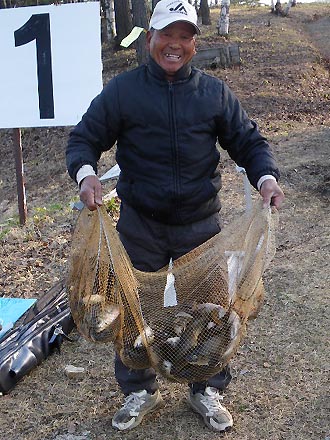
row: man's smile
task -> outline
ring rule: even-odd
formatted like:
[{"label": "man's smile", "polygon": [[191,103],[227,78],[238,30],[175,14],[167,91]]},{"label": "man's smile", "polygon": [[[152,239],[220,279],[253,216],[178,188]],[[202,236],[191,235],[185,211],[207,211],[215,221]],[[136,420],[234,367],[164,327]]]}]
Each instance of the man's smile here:
[{"label": "man's smile", "polygon": [[179,60],[181,57],[181,55],[171,54],[169,53],[167,53],[165,54],[166,58],[175,60]]}]

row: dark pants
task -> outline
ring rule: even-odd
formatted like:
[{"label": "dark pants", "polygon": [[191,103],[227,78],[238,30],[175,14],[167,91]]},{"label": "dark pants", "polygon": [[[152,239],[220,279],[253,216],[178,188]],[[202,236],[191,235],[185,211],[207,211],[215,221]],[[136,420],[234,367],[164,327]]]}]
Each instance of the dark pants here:
[{"label": "dark pants", "polygon": [[[126,204],[122,203],[117,229],[121,240],[135,268],[142,271],[151,272],[156,271],[169,264],[170,257],[174,260],[182,256],[206,241],[221,230],[220,217],[218,213],[200,221],[186,225],[168,225],[160,223],[142,215],[137,211]],[[158,389],[155,370],[151,368],[139,370],[130,369],[123,364],[118,355],[116,355],[115,364],[115,374],[117,381],[125,395],[135,391],[146,389],[150,394]],[[195,392],[203,391],[207,385],[223,391],[231,380],[230,368],[226,367],[221,372],[210,378],[206,382],[189,384],[190,388]]]}]

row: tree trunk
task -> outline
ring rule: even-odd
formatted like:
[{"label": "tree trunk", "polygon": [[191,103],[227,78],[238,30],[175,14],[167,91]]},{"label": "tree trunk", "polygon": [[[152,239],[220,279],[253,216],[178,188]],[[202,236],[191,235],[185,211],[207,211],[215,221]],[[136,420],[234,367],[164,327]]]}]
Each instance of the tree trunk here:
[{"label": "tree trunk", "polygon": [[132,20],[131,13],[129,7],[129,0],[114,0],[115,19],[116,23],[116,33],[117,37],[116,38],[118,46],[119,46],[121,41],[131,32],[132,28]]},{"label": "tree trunk", "polygon": [[11,6],[11,2],[7,0],[0,0],[0,9],[10,8]]},{"label": "tree trunk", "polygon": [[221,3],[221,8],[220,12],[219,25],[218,27],[219,31],[219,35],[224,36],[228,36],[229,32],[229,18],[230,0],[222,0]]},{"label": "tree trunk", "polygon": [[293,5],[293,0],[289,0],[286,7],[284,11],[284,15],[286,16],[288,15],[290,10]]},{"label": "tree trunk", "polygon": [[209,6],[208,4],[208,0],[201,0],[200,4],[200,8],[202,19],[202,24],[205,25],[211,25],[210,12]]},{"label": "tree trunk", "polygon": [[106,40],[109,42],[113,41],[114,38],[116,34],[115,12],[114,9],[114,0],[104,0],[104,10],[106,26]]},{"label": "tree trunk", "polygon": [[[143,28],[147,30],[148,28],[149,17],[148,8],[145,0],[133,0],[132,3],[133,25]],[[137,53],[137,59],[139,65],[145,63],[147,60],[146,37],[146,33],[142,32],[137,40],[136,39],[135,45]]]},{"label": "tree trunk", "polygon": [[156,5],[160,0],[152,0],[152,9],[153,11]]},{"label": "tree trunk", "polygon": [[275,5],[274,0],[271,0],[271,12],[274,13],[275,11]]},{"label": "tree trunk", "polygon": [[280,0],[277,0],[276,4],[275,5],[275,13],[276,15],[280,15],[282,16],[283,14],[283,10]]}]

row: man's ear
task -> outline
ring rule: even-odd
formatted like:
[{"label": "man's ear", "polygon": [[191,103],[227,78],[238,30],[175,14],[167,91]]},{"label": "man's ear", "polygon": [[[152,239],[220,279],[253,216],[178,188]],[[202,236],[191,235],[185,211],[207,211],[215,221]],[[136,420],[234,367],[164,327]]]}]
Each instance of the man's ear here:
[{"label": "man's ear", "polygon": [[152,34],[148,29],[146,36],[146,46],[147,50],[150,50],[150,42],[152,35]]}]

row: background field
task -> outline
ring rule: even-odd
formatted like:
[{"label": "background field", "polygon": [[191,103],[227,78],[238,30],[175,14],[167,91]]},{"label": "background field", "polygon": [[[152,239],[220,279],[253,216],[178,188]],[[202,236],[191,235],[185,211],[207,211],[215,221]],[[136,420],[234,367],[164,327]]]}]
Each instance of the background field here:
[{"label": "background field", "polygon": [[[287,18],[273,16],[266,7],[231,9],[230,40],[240,45],[242,63],[240,69],[215,70],[210,72],[227,81],[273,145],[282,173],[281,183],[286,195],[277,236],[277,254],[265,278],[267,297],[258,319],[250,324],[248,334],[232,364],[234,378],[225,396],[225,403],[233,414],[235,424],[231,433],[223,435],[223,439],[252,440],[330,440],[329,363],[329,265],[330,245],[329,208],[330,186],[330,6],[326,4],[298,4]],[[111,416],[119,406],[122,398],[113,375],[113,351],[111,346],[93,345],[80,338],[75,344],[64,343],[61,354],[50,357],[21,382],[9,395],[0,398],[0,440],[10,440],[169,439],[217,439],[218,435],[207,430],[200,419],[190,411],[185,399],[186,387],[159,379],[166,406],[146,419],[143,424],[131,433],[117,433],[111,427]],[[6,296],[39,297],[66,274],[72,232],[77,215],[69,206],[77,197],[77,189],[66,173],[64,155],[69,128],[23,130],[24,159],[29,219],[25,228],[18,227],[14,161],[12,151],[11,131],[0,130],[0,243],[0,294]],[[221,164],[224,179],[223,200],[223,216],[226,223],[244,210],[243,184],[231,160],[224,153]],[[103,52],[105,81],[117,71],[133,66],[132,51],[114,53],[105,45]],[[199,42],[201,48],[221,43],[214,26],[204,27]],[[67,379],[63,371],[66,364],[86,367],[87,374],[81,381]],[[100,170],[101,174],[113,164],[113,152],[102,157]],[[214,24],[220,11],[212,11]]]}]

